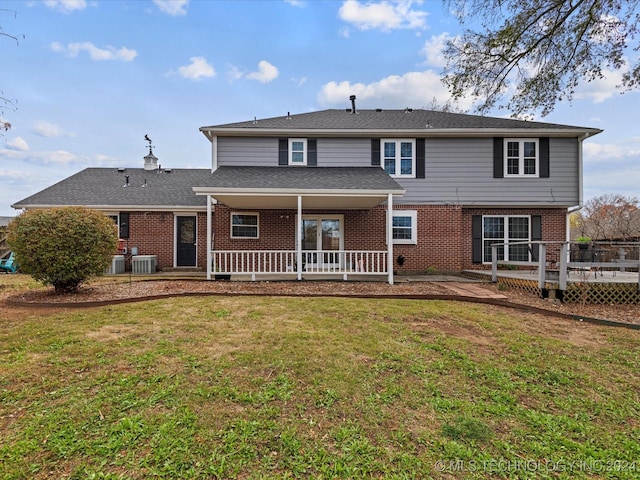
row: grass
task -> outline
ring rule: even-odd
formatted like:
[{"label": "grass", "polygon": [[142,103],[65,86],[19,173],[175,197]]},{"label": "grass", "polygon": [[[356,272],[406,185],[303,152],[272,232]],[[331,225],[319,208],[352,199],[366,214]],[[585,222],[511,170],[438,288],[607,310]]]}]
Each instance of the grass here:
[{"label": "grass", "polygon": [[[26,313],[22,318],[0,316],[0,478],[142,479],[151,478],[484,478],[492,474],[508,478],[637,478],[640,467],[640,332],[567,322],[480,305],[435,301],[249,297],[192,297],[46,314]],[[0,275],[5,291],[32,288],[28,282],[7,286],[12,281]]]}]

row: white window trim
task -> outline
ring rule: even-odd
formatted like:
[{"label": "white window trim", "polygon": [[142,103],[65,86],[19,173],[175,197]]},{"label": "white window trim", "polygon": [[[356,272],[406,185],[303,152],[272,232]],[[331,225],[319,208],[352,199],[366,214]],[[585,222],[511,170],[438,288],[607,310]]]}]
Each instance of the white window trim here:
[{"label": "white window trim", "polygon": [[[294,166],[307,166],[308,150],[308,144],[306,138],[288,138],[288,164]],[[293,162],[292,157],[293,159],[293,153],[292,146],[293,142],[303,142],[303,162]]]},{"label": "white window trim", "polygon": [[[538,138],[504,138],[504,178],[539,178],[540,158],[540,147]],[[536,172],[535,174],[525,174],[524,161],[524,142],[535,142],[536,148],[535,168]],[[515,174],[508,174],[508,142],[517,142],[520,144],[519,151],[519,166],[518,171],[521,173]]]},{"label": "white window trim", "polygon": [[[407,138],[401,139],[385,138],[387,139],[381,139],[380,150],[380,164],[382,169],[385,170],[385,154],[384,150],[385,143],[390,143],[392,142],[396,144],[396,157],[395,159],[396,167],[395,171],[398,173],[389,176],[396,178],[416,178],[416,140]],[[399,173],[401,170],[401,143],[409,141],[412,145],[412,174],[403,174]]]},{"label": "white window trim", "polygon": [[393,244],[417,245],[418,242],[417,235],[418,226],[417,221],[417,210],[394,210],[392,214],[393,217],[411,217],[412,222],[411,229],[411,239],[393,239]]},{"label": "white window trim", "polygon": [[[230,217],[230,238],[235,239],[252,240],[260,238],[260,217],[259,212],[231,212]],[[233,219],[234,215],[241,215],[250,216],[248,215],[256,216],[257,220],[256,231],[256,236],[246,237],[248,236],[233,236],[233,227],[241,225],[233,225]]]},{"label": "white window trim", "polygon": [[[483,264],[491,264],[491,261],[484,261],[485,253],[484,249],[486,240],[493,240],[497,243],[507,243],[509,239],[505,237],[508,235],[508,220],[511,218],[528,218],[528,239],[521,239],[517,241],[527,241],[531,242],[532,230],[531,232],[532,226],[531,215],[483,215],[482,220],[482,252]],[[505,236],[503,239],[486,239],[484,233],[484,224],[485,218],[501,218],[505,219]],[[504,258],[508,258],[509,245],[504,245]],[[529,252],[529,261],[531,261],[531,252]]]}]

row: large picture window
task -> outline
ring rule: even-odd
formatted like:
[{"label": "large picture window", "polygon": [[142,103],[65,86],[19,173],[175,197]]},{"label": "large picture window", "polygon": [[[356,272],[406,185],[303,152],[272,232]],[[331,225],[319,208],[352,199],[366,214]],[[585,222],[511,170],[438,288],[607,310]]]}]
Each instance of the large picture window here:
[{"label": "large picture window", "polygon": [[417,212],[413,210],[401,210],[393,212],[392,227],[392,238],[394,244],[417,244]]},{"label": "large picture window", "polygon": [[257,213],[231,213],[231,238],[259,238],[259,217]]},{"label": "large picture window", "polygon": [[381,165],[388,174],[393,177],[408,177],[415,178],[415,165],[416,161],[415,148],[415,140],[405,139],[383,139],[381,142]]},{"label": "large picture window", "polygon": [[537,139],[515,139],[507,138],[505,141],[505,177],[539,177],[539,151]]},{"label": "large picture window", "polygon": [[507,245],[502,245],[498,247],[498,260],[519,261],[531,261],[529,246],[528,244],[514,245],[508,245],[511,242],[527,242],[531,241],[531,224],[529,216],[483,216],[483,261],[486,263],[491,263],[492,259],[491,245],[495,243],[503,243]]}]

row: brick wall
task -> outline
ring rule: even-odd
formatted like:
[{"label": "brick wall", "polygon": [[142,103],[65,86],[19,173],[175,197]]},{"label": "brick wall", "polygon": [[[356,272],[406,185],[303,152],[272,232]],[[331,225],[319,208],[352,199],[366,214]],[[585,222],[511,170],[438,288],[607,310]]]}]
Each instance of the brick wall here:
[{"label": "brick wall", "polygon": [[[137,247],[139,255],[156,255],[159,269],[174,266],[175,244],[175,216],[181,215],[168,211],[163,212],[129,212],[129,233],[128,248]],[[206,270],[206,212],[197,213],[197,266]],[[184,214],[190,217],[191,214]]]},{"label": "brick wall", "polygon": [[[543,240],[560,242],[566,238],[566,209],[499,209],[465,208],[452,205],[402,205],[397,206],[395,210],[416,210],[418,220],[418,245],[394,245],[394,269],[400,272],[423,272],[431,267],[443,272],[456,272],[466,269],[477,269],[483,266],[472,263],[472,215],[541,215]],[[295,250],[296,210],[259,211],[259,239],[230,239],[230,216],[232,211],[239,211],[223,205],[215,205],[213,211],[213,227],[215,248],[219,250]],[[159,268],[172,267],[174,263],[174,212],[131,212],[129,247],[137,246],[139,254],[157,255]],[[304,214],[324,215],[339,214],[344,216],[344,249],[349,250],[386,250],[386,206],[377,206],[370,210],[346,210],[304,211]],[[197,213],[197,266],[206,271],[206,212]],[[397,258],[402,255],[405,260],[403,266],[398,265]]]}]

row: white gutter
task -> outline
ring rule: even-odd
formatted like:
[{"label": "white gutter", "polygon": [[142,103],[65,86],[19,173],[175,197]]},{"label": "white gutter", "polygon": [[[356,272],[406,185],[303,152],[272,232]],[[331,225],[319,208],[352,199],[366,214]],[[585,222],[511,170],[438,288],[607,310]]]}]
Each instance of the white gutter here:
[{"label": "white gutter", "polygon": [[110,211],[134,211],[145,212],[150,211],[165,212],[169,211],[174,212],[199,212],[206,211],[206,206],[182,206],[160,205],[142,205],[138,204],[132,205],[115,205],[111,204],[107,205],[76,205],[62,204],[58,205],[48,204],[44,205],[40,204],[15,204],[10,206],[17,210],[44,209],[70,207],[80,207],[90,209]]},{"label": "white gutter", "polygon": [[266,188],[258,188],[254,189],[225,187],[221,188],[205,187],[191,187],[196,195],[212,195],[214,194],[232,196],[278,196],[278,197],[303,195],[310,196],[332,196],[375,197],[386,197],[391,193],[395,195],[404,195],[407,190],[383,190],[349,189],[288,189]]},{"label": "white gutter", "polygon": [[310,128],[294,129],[251,127],[233,127],[227,128],[203,127],[199,129],[211,140],[214,135],[225,136],[282,136],[286,137],[297,136],[329,137],[463,137],[522,136],[541,136],[558,137],[593,136],[603,131],[599,129],[577,128],[556,129],[542,128],[513,128],[507,129],[485,128],[435,128],[427,127],[420,129],[331,129]]}]

